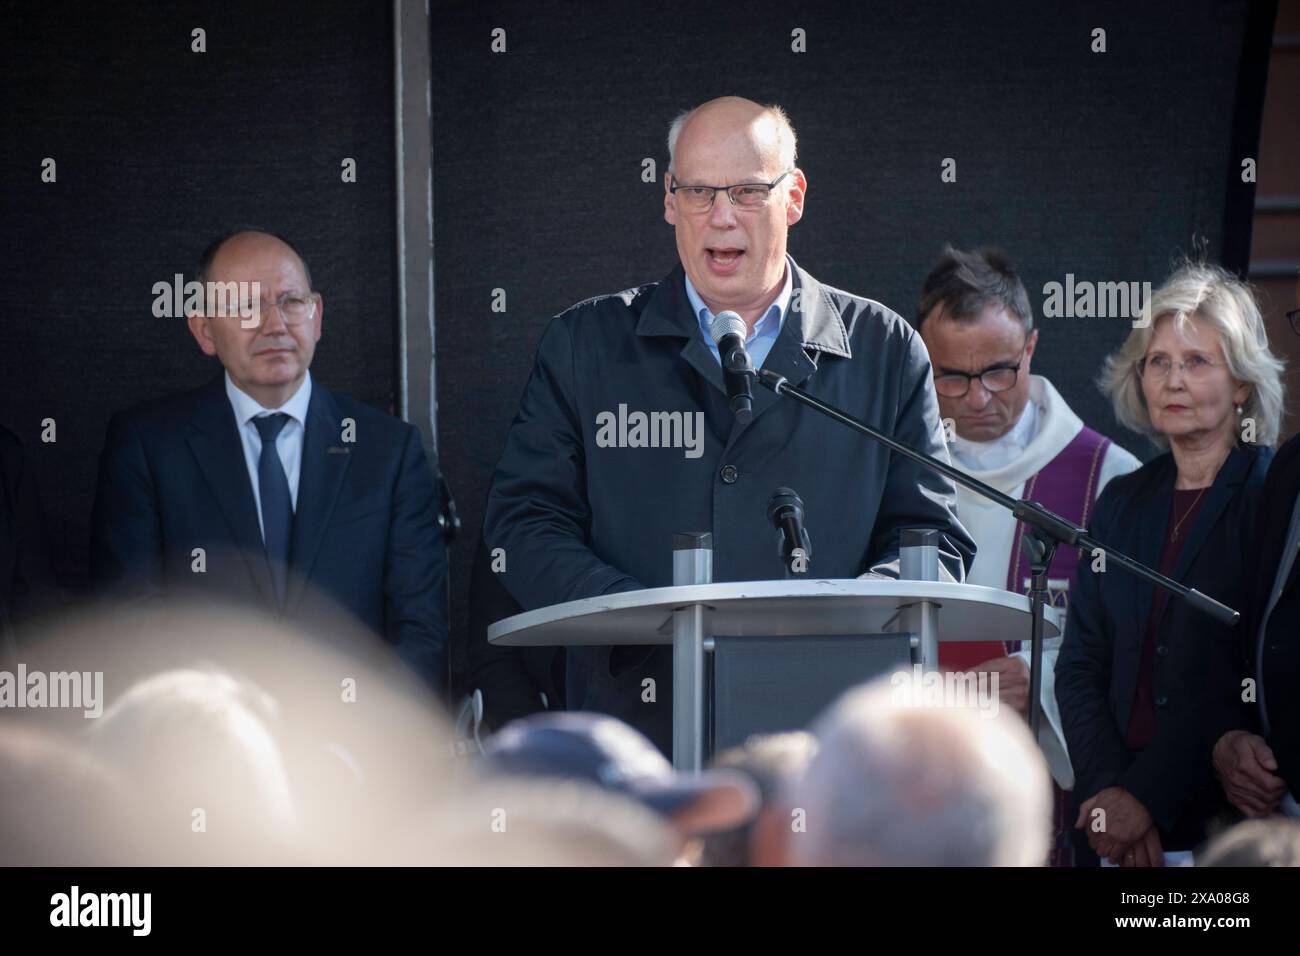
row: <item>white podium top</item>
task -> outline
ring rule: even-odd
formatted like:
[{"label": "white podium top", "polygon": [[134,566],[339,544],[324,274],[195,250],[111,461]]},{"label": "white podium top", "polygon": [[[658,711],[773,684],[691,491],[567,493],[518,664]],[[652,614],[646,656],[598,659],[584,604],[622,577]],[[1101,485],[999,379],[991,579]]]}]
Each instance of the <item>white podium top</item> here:
[{"label": "white podium top", "polygon": [[[518,614],[492,624],[487,631],[490,643],[513,646],[672,644],[672,611],[692,605],[705,605],[705,634],[720,637],[872,634],[898,631],[899,610],[925,600],[936,604],[939,641],[1029,640],[1030,616],[1028,596],[971,584],[874,579],[810,580],[734,582],[645,589],[568,602]],[[1045,612],[1044,639],[1060,635],[1061,611],[1048,607]]]}]

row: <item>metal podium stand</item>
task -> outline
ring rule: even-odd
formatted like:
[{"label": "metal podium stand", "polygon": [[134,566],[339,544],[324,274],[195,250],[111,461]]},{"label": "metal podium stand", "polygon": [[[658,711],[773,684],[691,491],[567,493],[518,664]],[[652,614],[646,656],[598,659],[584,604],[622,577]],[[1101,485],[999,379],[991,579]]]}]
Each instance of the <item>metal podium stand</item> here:
[{"label": "metal podium stand", "polygon": [[[489,626],[487,639],[495,644],[525,646],[569,645],[588,646],[674,644],[674,765],[681,769],[700,769],[703,749],[703,652],[710,650],[712,637],[748,636],[855,635],[909,632],[920,663],[926,670],[935,668],[940,631],[945,641],[995,641],[1016,638],[1029,628],[1029,597],[997,589],[951,582],[874,579],[822,580],[813,579],[719,583],[653,588],[573,601],[518,614]],[[1055,608],[1046,608],[1045,638],[1060,634],[1061,615]]]}]

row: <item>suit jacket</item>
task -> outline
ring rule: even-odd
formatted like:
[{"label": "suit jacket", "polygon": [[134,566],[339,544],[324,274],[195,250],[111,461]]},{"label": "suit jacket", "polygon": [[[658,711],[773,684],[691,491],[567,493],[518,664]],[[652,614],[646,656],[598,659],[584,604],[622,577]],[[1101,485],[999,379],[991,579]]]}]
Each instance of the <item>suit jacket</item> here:
[{"label": "suit jacket", "polygon": [[[1121,786],[1142,801],[1160,830],[1167,849],[1191,849],[1218,797],[1200,727],[1202,716],[1224,672],[1236,673],[1238,629],[1219,624],[1175,596],[1167,598],[1156,631],[1154,686],[1157,732],[1141,753],[1130,752],[1125,741],[1139,675],[1143,645],[1155,587],[1111,563],[1104,572],[1093,572],[1094,557],[1084,550],[1080,556],[1065,635],[1056,668],[1056,694],[1076,780],[1075,793],[1082,802],[1106,787]],[[1207,492],[1171,577],[1239,610],[1247,590],[1246,569],[1255,514],[1272,450],[1238,445],[1231,452]],[[1168,452],[1130,474],[1114,478],[1097,501],[1090,531],[1100,542],[1152,567],[1159,565],[1177,469]]]},{"label": "suit jacket", "polygon": [[549,646],[525,647],[489,644],[486,630],[493,623],[523,610],[500,582],[500,575],[492,570],[492,560],[480,537],[471,569],[468,602],[468,626],[463,650],[464,668],[464,692],[482,691],[483,700],[483,724],[493,732],[513,720],[550,709],[561,709],[563,705],[564,652],[562,648]]},{"label": "suit jacket", "polygon": [[[504,584],[525,610],[617,591],[671,585],[673,532],[711,531],[715,582],[782,578],[785,570],[765,508],[777,487],[789,486],[804,500],[812,546],[811,572],[819,577],[848,578],[897,559],[901,528],[922,527],[941,530],[940,556],[946,570],[960,581],[973,556],[975,545],[956,518],[953,483],[895,455],[862,436],[756,384],[752,422],[738,426],[729,410],[721,368],[705,342],[685,291],[683,270],[679,264],[664,281],[579,303],[554,319],[546,330],[490,489],[484,528],[485,545],[505,550]],[[822,399],[912,445],[946,460],[929,360],[919,336],[903,319],[878,303],[824,285],[789,260],[795,286],[784,324],[764,364]],[[568,649],[565,693],[569,707],[612,713],[642,730],[667,753],[671,746],[671,648]],[[680,412],[703,420],[701,448],[631,447],[637,436],[629,427],[621,447],[610,447],[597,416]]]},{"label": "suit jacket", "polygon": [[[341,606],[372,632],[386,638],[405,662],[436,689],[445,688],[447,628],[447,558],[439,526],[434,480],[415,427],[329,390],[314,380],[306,421],[297,502],[293,521],[284,616],[327,625]],[[180,592],[277,611],[250,478],[222,375],[205,386],[117,413],[110,421],[92,519],[92,579],[108,596],[127,599]],[[342,442],[343,419],[355,421],[353,442]],[[205,550],[206,570],[194,572],[194,548]]]},{"label": "suit jacket", "polygon": [[[1300,435],[1289,440],[1278,452],[1271,465],[1260,497],[1247,577],[1248,587],[1237,648],[1238,666],[1222,674],[1219,699],[1207,711],[1207,753],[1223,733],[1236,728],[1264,734],[1279,764],[1278,774],[1288,782],[1293,795],[1300,794],[1300,559],[1293,560],[1284,580],[1278,582],[1293,510],[1300,491]],[[1282,589],[1270,616],[1262,645],[1258,635],[1276,585]],[[1252,700],[1243,703],[1243,679],[1257,679],[1258,687]],[[1258,705],[1262,699],[1268,715],[1268,729],[1263,727]]]}]

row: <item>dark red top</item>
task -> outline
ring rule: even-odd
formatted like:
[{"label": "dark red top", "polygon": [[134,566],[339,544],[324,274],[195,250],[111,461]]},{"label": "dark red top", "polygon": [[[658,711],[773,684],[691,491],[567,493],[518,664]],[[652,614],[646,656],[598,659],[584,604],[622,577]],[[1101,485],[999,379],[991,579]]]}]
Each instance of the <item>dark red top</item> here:
[{"label": "dark red top", "polygon": [[[1156,732],[1156,707],[1154,697],[1154,669],[1157,631],[1167,595],[1163,589],[1156,588],[1145,632],[1138,679],[1133,706],[1125,738],[1126,744],[1131,751],[1140,751],[1149,745]],[[1158,569],[1161,574],[1171,577],[1209,489],[1174,490],[1170,514]],[[1171,537],[1176,522],[1178,527],[1176,540]]]}]

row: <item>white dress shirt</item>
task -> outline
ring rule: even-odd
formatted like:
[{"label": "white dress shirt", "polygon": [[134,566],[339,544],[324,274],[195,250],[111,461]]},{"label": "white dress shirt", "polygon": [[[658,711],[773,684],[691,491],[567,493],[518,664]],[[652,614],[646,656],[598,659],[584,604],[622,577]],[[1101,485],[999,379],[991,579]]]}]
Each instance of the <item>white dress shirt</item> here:
[{"label": "white dress shirt", "polygon": [[[755,369],[761,369],[783,326],[792,295],[793,266],[787,261],[784,283],[778,296],[754,325],[745,342],[746,350]],[[689,277],[685,276],[685,290],[699,322],[703,339],[717,361],[721,364],[720,349],[712,339],[711,328],[715,315],[702,300]]]},{"label": "white dress shirt", "polygon": [[290,419],[283,427],[276,439],[276,447],[288,482],[292,507],[296,510],[306,418],[312,389],[310,372],[306,373],[303,383],[290,399],[277,409],[268,409],[237,387],[227,371],[225,378],[226,391],[233,410],[242,444],[260,528],[265,539],[260,500],[259,467],[262,445],[260,434],[253,422],[254,418],[279,413],[287,414]]}]

